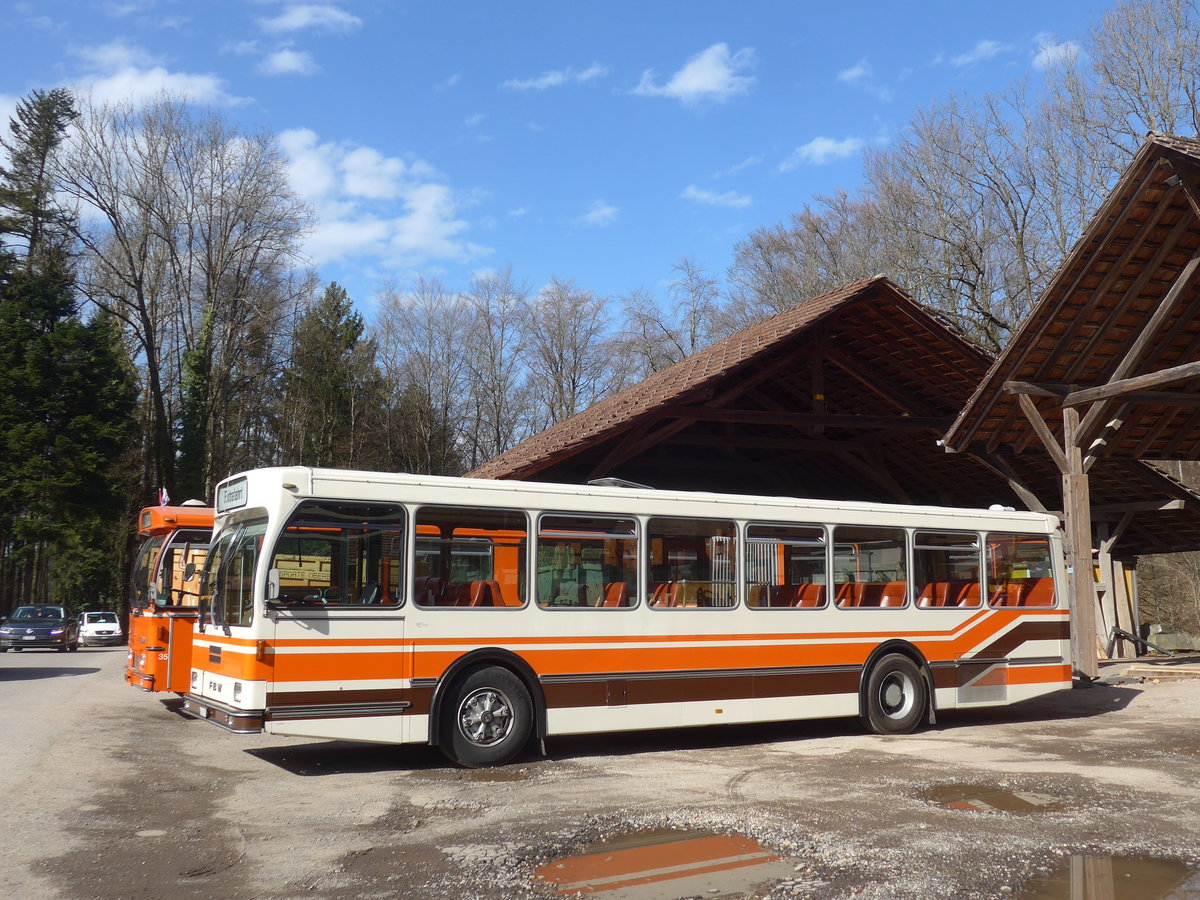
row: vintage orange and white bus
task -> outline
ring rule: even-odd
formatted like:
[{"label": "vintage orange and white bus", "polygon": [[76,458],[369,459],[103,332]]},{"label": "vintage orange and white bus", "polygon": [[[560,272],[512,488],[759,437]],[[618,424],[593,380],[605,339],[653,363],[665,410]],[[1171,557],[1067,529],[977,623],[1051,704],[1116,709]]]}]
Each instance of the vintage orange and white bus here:
[{"label": "vintage orange and white bus", "polygon": [[206,558],[213,527],[214,511],[199,501],[187,501],[184,505],[146,507],[139,514],[139,535],[143,540],[134,562],[131,583],[126,682],[143,690],[185,692],[190,684],[191,645],[198,604],[199,573]]},{"label": "vintage orange and white bus", "polygon": [[858,715],[876,733],[907,733],[942,710],[1007,704],[1070,686],[1072,675],[1060,532],[1055,517],[1037,513],[827,502],[616,487],[559,485],[279,467],[242,473],[218,485],[214,539],[204,575],[185,711],[233,730],[380,742],[430,742],[465,766],[502,764],[545,736]]}]

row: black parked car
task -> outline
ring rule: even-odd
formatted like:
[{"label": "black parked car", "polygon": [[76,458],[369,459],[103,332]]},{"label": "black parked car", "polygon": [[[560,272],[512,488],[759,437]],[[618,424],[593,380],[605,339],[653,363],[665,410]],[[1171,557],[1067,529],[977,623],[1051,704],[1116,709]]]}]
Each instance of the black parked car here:
[{"label": "black parked car", "polygon": [[79,645],[79,623],[76,617],[68,615],[65,607],[52,605],[19,606],[0,625],[0,654],[10,649],[19,650],[27,648],[55,648],[60,651],[77,650]]}]

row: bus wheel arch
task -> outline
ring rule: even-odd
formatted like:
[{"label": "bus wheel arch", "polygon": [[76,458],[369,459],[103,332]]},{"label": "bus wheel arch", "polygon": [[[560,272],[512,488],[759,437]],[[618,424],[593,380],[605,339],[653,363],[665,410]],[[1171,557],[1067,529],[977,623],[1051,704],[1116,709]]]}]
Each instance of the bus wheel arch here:
[{"label": "bus wheel arch", "polygon": [[[511,756],[523,749],[530,739],[541,741],[546,734],[546,713],[545,700],[536,675],[528,663],[512,652],[498,648],[475,650],[455,661],[440,677],[431,700],[429,719],[429,743],[440,748],[455,761],[468,766],[504,764],[509,759],[493,760],[494,756]],[[460,706],[471,692],[487,691],[489,684],[492,690],[500,694],[511,694],[511,699],[520,704],[522,693],[529,706],[527,727],[518,721],[514,725],[527,731],[518,748],[500,754],[482,753],[482,759],[472,761],[455,752],[456,739],[460,750],[464,749],[460,738],[456,738],[456,721]],[[512,679],[507,685],[503,683],[506,676]],[[488,676],[480,678],[480,672],[489,672]]]},{"label": "bus wheel arch", "polygon": [[935,721],[935,703],[932,677],[928,663],[919,650],[909,642],[896,640],[885,643],[875,649],[863,667],[859,687],[859,718],[866,729],[877,734],[908,734],[924,721],[931,724]]}]

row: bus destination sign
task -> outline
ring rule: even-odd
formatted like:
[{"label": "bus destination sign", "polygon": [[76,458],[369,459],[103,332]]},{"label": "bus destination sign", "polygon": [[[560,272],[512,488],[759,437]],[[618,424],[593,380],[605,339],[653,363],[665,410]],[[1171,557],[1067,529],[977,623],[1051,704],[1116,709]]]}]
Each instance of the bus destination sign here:
[{"label": "bus destination sign", "polygon": [[219,514],[245,506],[247,502],[247,479],[243,477],[221,485],[218,487],[216,509]]}]

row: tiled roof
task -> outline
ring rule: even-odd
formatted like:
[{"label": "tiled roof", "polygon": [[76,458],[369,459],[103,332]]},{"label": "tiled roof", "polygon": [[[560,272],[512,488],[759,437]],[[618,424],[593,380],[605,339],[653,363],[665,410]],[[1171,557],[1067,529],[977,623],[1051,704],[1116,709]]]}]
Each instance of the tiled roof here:
[{"label": "tiled roof", "polygon": [[861,298],[872,288],[892,292],[909,303],[913,302],[884,276],[874,276],[825,293],[744,329],[616,394],[598,402],[586,410],[533,436],[469,473],[469,477],[488,478],[520,478],[532,465],[565,456],[619,430],[633,427],[641,419],[653,414],[658,407],[704,387],[758,356],[766,349],[810,326],[846,303]]},{"label": "tiled roof", "polygon": [[[1070,391],[1106,384],[1159,306],[1168,298],[1178,308],[1164,321],[1129,376],[1142,375],[1200,359],[1200,290],[1195,279],[1179,285],[1174,297],[1168,292],[1200,249],[1200,223],[1187,192],[1200,190],[1200,141],[1162,134],[1148,137],[1012,340],[992,365],[944,438],[948,446],[1020,453],[1037,440],[1014,395],[1005,391],[1006,381],[1067,386]],[[1142,459],[1196,458],[1200,453],[1200,415],[1193,403],[1173,408],[1165,391],[1159,394],[1167,403],[1138,402],[1128,407],[1117,432],[1105,435],[1104,455]],[[1041,396],[1035,401],[1053,431],[1061,432],[1061,404]],[[1170,387],[1181,394],[1195,393],[1199,380]]]}]

